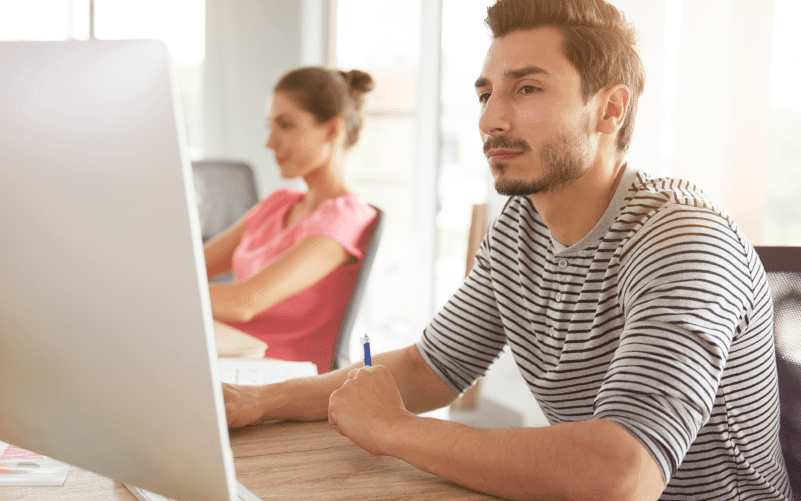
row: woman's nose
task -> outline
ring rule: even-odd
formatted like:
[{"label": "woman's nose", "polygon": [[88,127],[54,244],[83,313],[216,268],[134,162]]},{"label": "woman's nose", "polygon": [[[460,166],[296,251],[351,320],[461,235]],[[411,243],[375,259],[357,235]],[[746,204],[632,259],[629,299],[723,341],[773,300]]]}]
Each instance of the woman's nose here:
[{"label": "woman's nose", "polygon": [[276,146],[276,140],[274,136],[274,132],[272,130],[268,135],[265,144],[266,147],[274,150]]}]

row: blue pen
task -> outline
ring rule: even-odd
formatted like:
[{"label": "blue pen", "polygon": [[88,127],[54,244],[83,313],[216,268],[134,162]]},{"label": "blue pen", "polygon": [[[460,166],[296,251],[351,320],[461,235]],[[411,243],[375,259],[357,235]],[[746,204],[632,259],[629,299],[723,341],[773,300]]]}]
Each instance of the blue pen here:
[{"label": "blue pen", "polygon": [[371,366],[371,359],[369,339],[368,335],[365,335],[361,340],[363,344],[363,358],[364,366]]}]

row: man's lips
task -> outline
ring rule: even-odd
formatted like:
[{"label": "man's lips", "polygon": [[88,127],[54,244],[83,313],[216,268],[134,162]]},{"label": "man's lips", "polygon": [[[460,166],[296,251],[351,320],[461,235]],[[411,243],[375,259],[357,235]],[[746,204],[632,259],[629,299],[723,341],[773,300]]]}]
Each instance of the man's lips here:
[{"label": "man's lips", "polygon": [[490,150],[487,155],[488,159],[493,160],[509,160],[515,158],[523,153],[523,151],[515,150],[508,150],[498,149],[496,150]]}]

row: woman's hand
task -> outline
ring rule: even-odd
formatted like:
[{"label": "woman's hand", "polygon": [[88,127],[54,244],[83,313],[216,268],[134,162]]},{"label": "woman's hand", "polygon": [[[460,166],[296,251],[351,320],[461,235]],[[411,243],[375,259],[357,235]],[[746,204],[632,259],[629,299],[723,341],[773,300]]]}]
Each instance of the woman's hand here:
[{"label": "woman's hand", "polygon": [[260,386],[236,385],[227,383],[223,383],[223,393],[228,426],[232,428],[242,427],[251,424],[257,424],[262,421],[265,411],[261,403],[261,397],[264,387]]}]

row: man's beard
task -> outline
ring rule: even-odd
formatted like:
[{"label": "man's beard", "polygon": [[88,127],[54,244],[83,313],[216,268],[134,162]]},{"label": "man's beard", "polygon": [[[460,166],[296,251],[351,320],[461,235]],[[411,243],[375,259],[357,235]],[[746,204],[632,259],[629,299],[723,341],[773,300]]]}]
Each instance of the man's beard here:
[{"label": "man's beard", "polygon": [[554,191],[582,177],[589,167],[589,161],[590,151],[587,134],[580,132],[576,134],[560,134],[556,140],[547,142],[540,148],[540,154],[545,166],[545,172],[540,178],[528,180],[508,179],[503,175],[507,165],[503,163],[496,163],[495,168],[499,171],[494,184],[498,194],[509,196],[526,196]]}]

